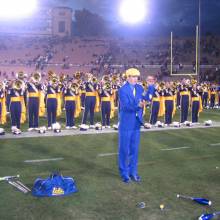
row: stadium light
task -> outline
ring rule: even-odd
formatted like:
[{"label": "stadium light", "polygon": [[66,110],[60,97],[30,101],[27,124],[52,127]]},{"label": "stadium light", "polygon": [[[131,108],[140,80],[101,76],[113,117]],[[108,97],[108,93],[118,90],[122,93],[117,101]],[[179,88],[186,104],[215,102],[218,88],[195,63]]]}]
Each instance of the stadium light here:
[{"label": "stadium light", "polygon": [[122,0],[122,1],[119,8],[119,14],[123,22],[131,25],[139,23],[143,21],[144,21],[145,18],[147,13],[147,0]]},{"label": "stadium light", "polygon": [[0,19],[7,19],[24,18],[30,16],[35,10],[37,7],[37,0],[0,0]]}]

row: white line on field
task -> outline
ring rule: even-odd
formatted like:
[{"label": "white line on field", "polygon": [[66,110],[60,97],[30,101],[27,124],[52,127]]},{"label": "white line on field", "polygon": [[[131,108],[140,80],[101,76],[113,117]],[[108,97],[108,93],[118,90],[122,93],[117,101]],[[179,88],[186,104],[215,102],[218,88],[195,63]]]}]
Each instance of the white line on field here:
[{"label": "white line on field", "polygon": [[220,144],[220,143],[212,143],[214,144],[210,144],[210,146],[219,146]]},{"label": "white line on field", "polygon": [[187,149],[192,147],[183,146],[185,147],[173,148],[161,149],[161,151],[170,151],[174,150]]},{"label": "white line on field", "polygon": [[118,153],[105,153],[103,154],[98,154],[99,157],[103,157],[115,155],[118,155]]},{"label": "white line on field", "polygon": [[30,160],[26,160],[23,162],[28,163],[36,163],[41,162],[56,161],[62,160],[65,158],[49,158],[47,159],[42,159]]}]

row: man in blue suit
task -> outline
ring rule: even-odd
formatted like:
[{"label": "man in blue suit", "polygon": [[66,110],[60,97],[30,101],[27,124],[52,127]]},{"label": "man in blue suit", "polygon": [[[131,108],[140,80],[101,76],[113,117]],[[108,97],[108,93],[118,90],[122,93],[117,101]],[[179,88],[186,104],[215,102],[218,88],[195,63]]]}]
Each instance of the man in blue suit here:
[{"label": "man in blue suit", "polygon": [[143,108],[145,104],[144,90],[141,85],[137,84],[140,73],[136,68],[131,68],[126,71],[127,81],[119,90],[119,107],[120,105],[119,114],[119,155],[118,162],[120,175],[123,182],[128,183],[132,181],[139,182],[142,180],[138,174],[137,166],[138,168],[138,154],[140,139],[140,127],[142,123],[142,118]]}]

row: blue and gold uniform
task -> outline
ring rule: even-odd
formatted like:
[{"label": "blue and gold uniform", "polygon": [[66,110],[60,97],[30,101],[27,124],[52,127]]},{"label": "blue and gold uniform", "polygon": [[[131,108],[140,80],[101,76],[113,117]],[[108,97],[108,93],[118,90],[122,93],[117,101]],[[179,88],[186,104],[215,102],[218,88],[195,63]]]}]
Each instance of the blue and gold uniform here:
[{"label": "blue and gold uniform", "polygon": [[188,117],[189,106],[190,96],[190,88],[186,85],[184,84],[179,86],[178,90],[180,94],[180,107],[181,111],[180,118],[180,122],[183,123],[186,121],[187,121]]},{"label": "blue and gold uniform", "polygon": [[86,90],[85,97],[85,107],[82,120],[82,124],[86,124],[87,122],[87,117],[89,113],[90,119],[90,125],[93,126],[94,126],[94,114],[95,110],[97,113],[99,110],[99,101],[98,90],[98,86],[96,82],[93,81],[96,81],[91,79],[86,82],[85,83],[85,92]]},{"label": "blue and gold uniform", "polygon": [[208,107],[213,108],[214,108],[216,100],[217,90],[216,92],[216,88],[213,84],[209,90],[210,102],[210,106]]},{"label": "blue and gold uniform", "polygon": [[163,100],[163,94],[162,90],[158,89],[160,88],[155,88],[154,93],[153,91],[152,97],[151,108],[150,121],[149,121],[151,125],[155,125],[158,119],[158,116],[163,116],[164,114],[164,110],[163,112],[164,106],[164,104],[162,98]]},{"label": "blue and gold uniform", "polygon": [[204,108],[207,108],[208,106],[208,97],[209,99],[208,85],[204,84],[202,87],[202,104]]},{"label": "blue and gold uniform", "polygon": [[21,122],[22,123],[24,123],[26,119],[26,109],[24,101],[24,95],[23,82],[20,80],[16,80],[13,85],[13,88],[10,88],[8,91],[8,95],[10,98],[10,105],[11,123],[12,126],[18,128],[16,129],[20,129]]},{"label": "blue and gold uniform", "polygon": [[109,82],[107,82],[101,87],[100,92],[101,106],[102,122],[102,126],[106,126],[109,127],[110,125],[110,121],[111,111],[114,110],[114,106],[113,91]]},{"label": "blue and gold uniform", "polygon": [[196,87],[195,85],[191,90],[191,103],[192,101],[191,105],[192,119],[192,123],[198,123],[198,120],[199,114],[202,110],[202,101],[199,91]]},{"label": "blue and gold uniform", "polygon": [[40,109],[40,105],[42,108],[42,103],[41,99],[44,99],[42,92],[42,86],[39,84],[37,84],[30,82],[28,83],[27,84],[28,102],[28,109],[29,123],[29,127],[30,129],[34,128],[38,128],[39,124],[39,112],[44,109]]},{"label": "blue and gold uniform", "polygon": [[163,93],[164,97],[165,111],[165,124],[170,125],[172,122],[172,118],[175,113],[176,108],[175,101],[175,90],[171,89],[172,88],[168,88],[164,90],[164,95]]},{"label": "blue and gold uniform", "polygon": [[75,122],[74,118],[79,116],[79,112],[81,111],[81,106],[79,94],[78,85],[73,83],[68,87],[63,89],[63,93],[64,97],[66,114],[66,128],[75,128]]},{"label": "blue and gold uniform", "polygon": [[60,92],[58,88],[58,86],[54,85],[49,85],[47,86],[46,95],[46,102],[47,114],[48,124],[48,128],[51,128],[52,124],[56,123],[57,111],[58,104],[57,97],[57,93],[59,93]]}]

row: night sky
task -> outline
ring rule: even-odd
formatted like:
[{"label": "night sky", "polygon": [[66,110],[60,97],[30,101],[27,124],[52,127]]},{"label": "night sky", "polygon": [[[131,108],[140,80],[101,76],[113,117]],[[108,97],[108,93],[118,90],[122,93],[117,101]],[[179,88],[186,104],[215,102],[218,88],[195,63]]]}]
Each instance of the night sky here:
[{"label": "night sky", "polygon": [[[150,26],[176,27],[183,28],[191,28],[198,24],[198,0],[145,0],[148,1],[148,13],[147,24]],[[113,24],[119,22],[118,13],[118,7],[120,0],[41,0],[43,6],[47,6],[51,7],[56,6],[68,6],[74,9],[73,10],[86,8],[87,9],[102,16],[107,20],[112,22]],[[209,31],[220,32],[220,0],[201,0],[202,6],[201,5],[202,19],[202,27],[204,31]]]}]

